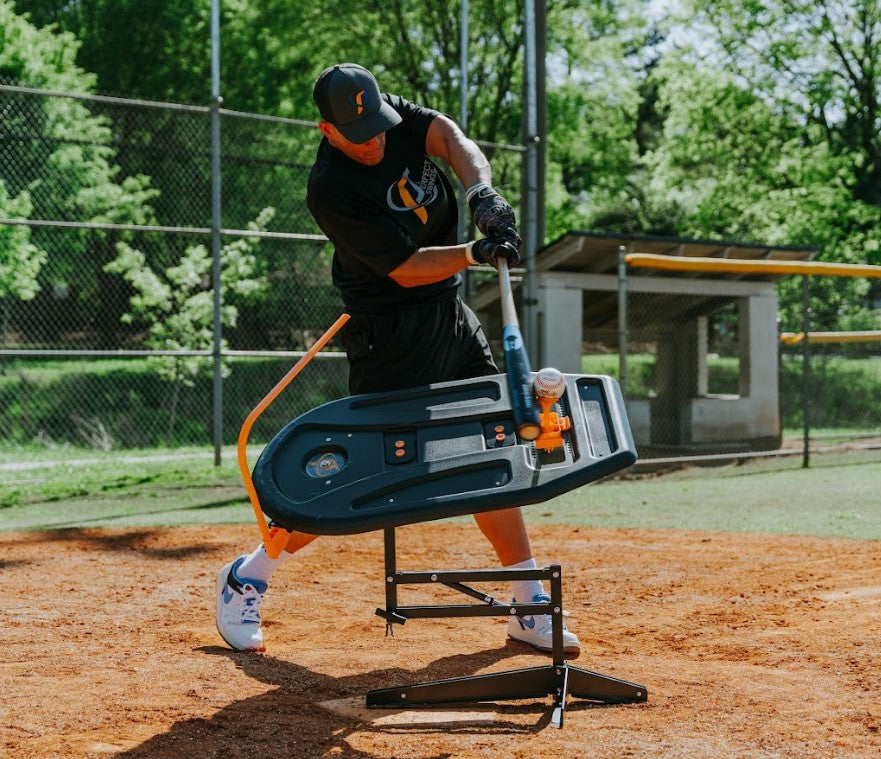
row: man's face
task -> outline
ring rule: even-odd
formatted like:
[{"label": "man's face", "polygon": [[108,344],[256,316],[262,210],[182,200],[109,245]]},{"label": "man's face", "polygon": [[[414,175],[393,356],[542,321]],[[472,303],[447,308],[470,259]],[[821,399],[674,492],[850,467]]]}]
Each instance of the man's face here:
[{"label": "man's face", "polygon": [[353,143],[346,139],[335,126],[327,122],[320,122],[319,127],[332,146],[338,149],[351,159],[368,166],[375,166],[383,159],[385,147],[385,136],[384,132],[364,143]]}]

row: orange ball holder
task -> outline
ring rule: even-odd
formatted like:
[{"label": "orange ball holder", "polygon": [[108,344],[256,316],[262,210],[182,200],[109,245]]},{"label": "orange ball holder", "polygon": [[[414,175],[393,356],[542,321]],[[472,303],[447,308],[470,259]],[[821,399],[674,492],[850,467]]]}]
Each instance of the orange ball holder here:
[{"label": "orange ball holder", "polygon": [[559,399],[537,397],[536,399],[542,407],[542,411],[540,419],[541,433],[535,442],[537,448],[550,452],[562,446],[564,442],[562,433],[571,429],[571,419],[567,416],[560,416],[555,412],[551,410]]}]

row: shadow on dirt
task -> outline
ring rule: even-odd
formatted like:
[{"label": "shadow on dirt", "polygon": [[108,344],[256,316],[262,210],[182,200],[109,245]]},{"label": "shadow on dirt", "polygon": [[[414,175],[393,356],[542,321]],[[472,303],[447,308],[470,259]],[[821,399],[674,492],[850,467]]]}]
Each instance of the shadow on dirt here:
[{"label": "shadow on dirt", "polygon": [[0,570],[7,570],[19,567],[31,563],[30,561],[22,560],[12,560],[0,559]]},{"label": "shadow on dirt", "polygon": [[[133,516],[130,509],[124,509],[117,513],[106,513],[88,518],[77,518],[64,521],[53,520],[52,516],[42,519],[35,519],[24,524],[20,523],[15,526],[16,532],[23,529],[36,531],[43,530],[65,530],[78,528],[90,524],[102,527],[113,527],[114,520],[130,520]],[[239,505],[245,506],[247,502],[240,496],[222,499],[187,506],[177,505],[155,509],[138,509],[138,517],[147,517],[165,514],[178,514],[226,508]],[[198,523],[198,518],[195,514],[192,518],[192,523]]]},{"label": "shadow on dirt", "polygon": [[[322,756],[340,756],[376,759],[389,756],[386,750],[376,754],[354,749],[347,740],[354,733],[412,734],[415,741],[421,733],[459,733],[525,734],[537,732],[549,724],[549,699],[494,707],[497,717],[491,725],[434,726],[423,724],[409,729],[406,725],[382,726],[372,725],[327,711],[318,704],[325,701],[363,696],[370,689],[467,675],[524,652],[520,646],[510,642],[503,647],[483,650],[472,654],[443,657],[416,671],[396,667],[343,677],[332,677],[271,656],[236,652],[216,645],[194,649],[207,655],[227,657],[248,676],[273,687],[268,692],[226,705],[209,719],[190,719],[176,723],[167,731],[116,757],[211,757]],[[505,714],[536,714],[536,722],[527,726],[504,719]],[[485,710],[485,706],[454,705],[457,711],[470,708]],[[431,759],[447,758],[453,754],[434,754]]]},{"label": "shadow on dirt", "polygon": [[70,528],[33,533],[32,541],[41,543],[66,542],[83,549],[93,549],[99,551],[133,552],[142,554],[150,558],[176,559],[207,554],[215,551],[214,547],[195,541],[191,544],[171,547],[162,544],[161,535],[167,534],[167,528],[144,528],[136,529],[126,528],[124,532],[109,532],[104,529],[90,528]]}]

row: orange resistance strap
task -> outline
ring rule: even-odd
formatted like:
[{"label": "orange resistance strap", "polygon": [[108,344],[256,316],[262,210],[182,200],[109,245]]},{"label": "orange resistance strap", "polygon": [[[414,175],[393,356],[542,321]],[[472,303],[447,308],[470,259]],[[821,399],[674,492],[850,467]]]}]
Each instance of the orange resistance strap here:
[{"label": "orange resistance strap", "polygon": [[286,530],[276,527],[270,528],[262,511],[256,491],[254,487],[248,464],[246,446],[252,426],[263,412],[343,326],[351,317],[347,314],[342,314],[248,415],[241,428],[238,438],[238,461],[244,483],[259,526],[267,554],[273,559],[278,557],[288,540],[290,533]]}]

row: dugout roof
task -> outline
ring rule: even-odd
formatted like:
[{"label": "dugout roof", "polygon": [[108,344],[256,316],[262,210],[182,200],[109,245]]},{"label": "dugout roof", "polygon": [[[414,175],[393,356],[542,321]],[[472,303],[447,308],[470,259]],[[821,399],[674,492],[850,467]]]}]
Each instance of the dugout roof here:
[{"label": "dugout roof", "polygon": [[[623,246],[627,253],[635,253],[685,257],[722,258],[761,261],[811,261],[819,251],[812,247],[782,246],[757,243],[573,230],[566,233],[539,250],[536,256],[536,275],[568,273],[618,276],[619,249]],[[656,322],[672,321],[686,312],[691,316],[713,313],[730,300],[720,296],[712,283],[720,281],[775,281],[785,276],[766,272],[756,273],[669,271],[647,268],[629,268],[628,277],[689,280],[688,297],[674,294],[661,295],[630,303],[631,325],[644,327]],[[617,321],[617,294],[612,291],[601,294],[595,293],[585,304],[583,319],[585,328],[612,329]],[[485,311],[491,320],[500,293],[494,279],[471,294],[469,302],[476,311]],[[512,282],[522,316],[522,278],[514,276]],[[700,284],[701,279],[707,282],[705,289]]]},{"label": "dugout roof", "polygon": [[[536,258],[537,271],[572,271],[584,273],[617,274],[619,248],[623,245],[628,253],[645,253],[674,256],[754,260],[810,261],[818,252],[815,248],[726,241],[615,233],[570,231],[550,243],[539,251]],[[779,279],[779,275],[714,273],[702,274],[691,272],[665,272],[641,268],[639,276],[675,276],[725,278]]]}]

